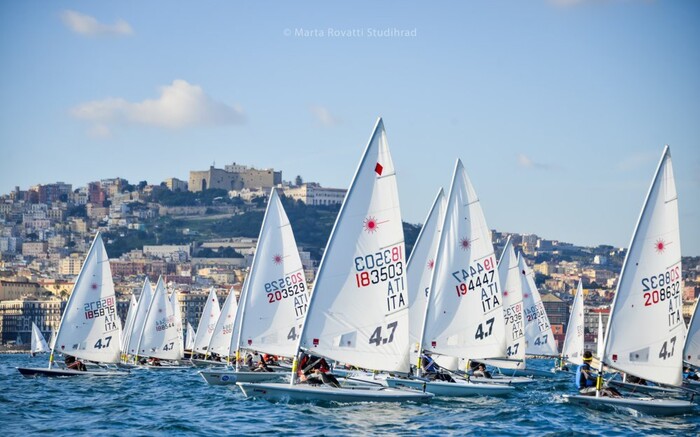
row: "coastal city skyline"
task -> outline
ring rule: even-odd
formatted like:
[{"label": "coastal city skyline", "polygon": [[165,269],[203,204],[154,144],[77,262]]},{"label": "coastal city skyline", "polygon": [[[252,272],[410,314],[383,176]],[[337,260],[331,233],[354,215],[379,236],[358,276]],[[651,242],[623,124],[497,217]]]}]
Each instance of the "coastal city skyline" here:
[{"label": "coastal city skyline", "polygon": [[700,58],[697,54],[699,5],[692,2],[543,1],[526,4],[506,1],[497,8],[479,3],[441,5],[376,3],[294,5],[276,2],[272,8],[254,4],[181,5],[176,11],[159,1],[133,7],[116,4],[69,3],[2,4],[0,53],[4,61],[0,131],[0,193],[61,181],[80,187],[91,181],[118,177],[157,184],[172,176],[185,180],[189,172],[236,163],[282,171],[285,181],[299,176],[327,187],[347,188],[377,117],[383,116],[397,173],[404,221],[421,224],[439,186],[448,187],[456,158],[462,159],[483,205],[489,227],[503,231],[534,234],[579,245],[627,247],[664,144],[670,144],[678,190],[683,256],[700,255],[700,175],[700,134],[696,120],[700,119]]}]

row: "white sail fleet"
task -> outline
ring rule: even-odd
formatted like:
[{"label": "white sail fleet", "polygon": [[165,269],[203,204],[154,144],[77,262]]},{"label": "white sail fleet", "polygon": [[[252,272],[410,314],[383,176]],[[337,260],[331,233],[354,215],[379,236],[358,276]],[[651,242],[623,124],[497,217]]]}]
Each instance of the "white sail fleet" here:
[{"label": "white sail fleet", "polygon": [[[208,384],[226,384],[240,388],[246,397],[276,400],[353,402],[362,401],[428,401],[434,396],[506,395],[534,378],[556,375],[527,365],[529,356],[559,357],[562,369],[565,360],[574,365],[583,364],[583,288],[578,285],[562,350],[560,354],[531,269],[509,239],[498,260],[483,209],[462,160],[456,162],[449,193],[438,192],[410,257],[406,254],[396,174],[381,118],[372,132],[331,233],[312,288],[306,279],[291,226],[276,190],[272,190],[250,270],[238,300],[231,289],[221,307],[215,289],[210,291],[195,333],[189,323],[184,326],[176,292],[169,293],[161,278],[153,288],[147,278],[138,299],[132,296],[124,327],[118,317],[109,261],[100,234],[96,236],[69,299],[55,338],[49,346],[37,328],[32,335],[32,353],[49,352],[47,368],[18,368],[24,376],[124,376],[132,368],[182,369],[185,365],[209,366],[199,372]],[[641,214],[622,271],[604,338],[599,336],[599,372],[624,372],[668,388],[675,395],[686,393],[681,388],[683,363],[700,366],[700,317],[694,317],[687,331],[681,315],[681,268],[677,200],[669,147],[665,148]],[[628,408],[652,414],[683,414],[695,408],[688,400],[631,396],[605,397],[600,380],[595,396],[565,395],[564,402],[591,407]],[[253,352],[282,359],[254,367],[242,357]],[[488,364],[499,373],[469,376],[468,370],[478,363]],[[333,363],[342,383],[323,367]],[[186,349],[192,352],[191,360],[185,360]]]}]

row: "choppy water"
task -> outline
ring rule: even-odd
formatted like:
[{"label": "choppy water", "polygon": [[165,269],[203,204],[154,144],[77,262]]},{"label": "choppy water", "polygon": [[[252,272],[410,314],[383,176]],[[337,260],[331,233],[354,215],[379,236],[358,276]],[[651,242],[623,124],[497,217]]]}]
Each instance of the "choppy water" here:
[{"label": "choppy water", "polygon": [[[26,355],[0,355],[0,430],[5,436],[48,434],[53,436],[74,435],[252,435],[256,434],[317,435],[552,435],[598,434],[613,436],[644,435],[675,435],[694,436],[700,434],[700,407],[696,414],[669,418],[659,418],[620,412],[599,412],[562,403],[561,394],[571,392],[570,377],[539,381],[507,398],[438,398],[427,404],[351,404],[347,405],[275,404],[262,400],[246,400],[238,389],[207,385],[194,369],[182,371],[135,371],[125,378],[46,378],[24,379],[14,367],[21,366],[42,367],[48,362],[45,356],[31,359]],[[552,363],[542,361],[534,367],[547,368]]]}]

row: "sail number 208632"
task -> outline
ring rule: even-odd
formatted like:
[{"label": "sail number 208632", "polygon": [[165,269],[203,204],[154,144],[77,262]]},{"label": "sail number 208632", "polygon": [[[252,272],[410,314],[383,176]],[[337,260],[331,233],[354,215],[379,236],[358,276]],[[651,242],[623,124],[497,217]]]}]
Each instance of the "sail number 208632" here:
[{"label": "sail number 208632", "polygon": [[663,273],[646,277],[641,280],[644,302],[644,306],[650,306],[674,298],[680,294],[680,266],[676,265]]}]

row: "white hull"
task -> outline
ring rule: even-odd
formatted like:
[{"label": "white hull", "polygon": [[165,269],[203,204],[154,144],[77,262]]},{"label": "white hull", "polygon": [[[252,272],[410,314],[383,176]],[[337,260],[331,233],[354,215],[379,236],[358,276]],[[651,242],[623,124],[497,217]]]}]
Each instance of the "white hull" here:
[{"label": "white hull", "polygon": [[247,382],[251,383],[275,381],[281,380],[286,378],[291,374],[286,372],[268,372],[236,371],[229,369],[223,369],[219,370],[211,369],[207,369],[198,372],[209,385],[232,385],[238,382]]},{"label": "white hull", "polygon": [[33,377],[38,377],[42,376],[49,377],[63,377],[86,376],[102,377],[127,376],[130,374],[126,371],[106,370],[100,370],[80,371],[71,369],[51,368],[52,369],[44,368],[18,368],[18,370],[23,376],[28,378]]},{"label": "white hull", "polygon": [[227,365],[226,361],[218,361],[199,359],[190,359],[190,362],[196,367],[220,367],[225,366]]},{"label": "white hull", "polygon": [[584,406],[596,409],[623,408],[632,409],[649,415],[662,416],[678,415],[690,413],[695,409],[695,405],[689,401],[666,399],[640,398],[619,398],[573,395],[563,395],[564,401],[571,404]]},{"label": "white hull", "polygon": [[553,372],[548,370],[530,369],[504,369],[502,368],[498,370],[502,375],[512,377],[554,377],[556,374]]},{"label": "white hull", "polygon": [[535,382],[534,378],[528,377],[512,377],[500,375],[493,375],[493,378],[477,377],[471,376],[469,379],[471,382],[479,384],[483,383],[492,384],[502,384],[519,386],[520,385],[529,384]]},{"label": "white hull", "polygon": [[158,371],[171,371],[191,369],[192,367],[193,366],[177,365],[166,365],[156,366],[150,365],[146,364],[148,365],[139,365],[139,368],[144,369]]},{"label": "white hull", "polygon": [[674,387],[667,387],[643,385],[613,380],[608,381],[608,385],[633,393],[641,393],[649,395],[668,397],[688,396],[688,392]]},{"label": "white hull", "polygon": [[511,386],[503,384],[497,384],[475,383],[459,380],[457,382],[435,381],[426,381],[414,379],[387,378],[386,382],[389,387],[400,388],[411,388],[417,390],[424,390],[439,396],[457,397],[478,396],[502,396],[509,395],[515,388]]},{"label": "white hull", "polygon": [[292,385],[287,383],[263,383],[259,384],[247,383],[237,383],[247,398],[260,398],[272,401],[286,401],[309,402],[316,401],[350,403],[357,402],[426,402],[432,398],[434,394],[417,391],[397,389],[382,387],[335,388],[326,385],[314,386],[303,384]]}]

